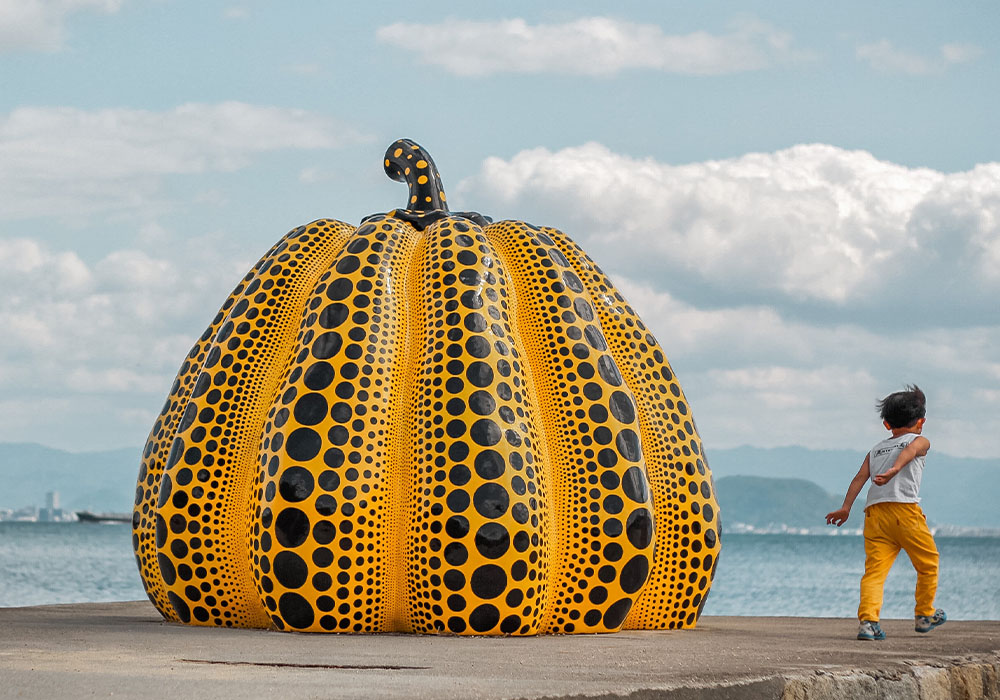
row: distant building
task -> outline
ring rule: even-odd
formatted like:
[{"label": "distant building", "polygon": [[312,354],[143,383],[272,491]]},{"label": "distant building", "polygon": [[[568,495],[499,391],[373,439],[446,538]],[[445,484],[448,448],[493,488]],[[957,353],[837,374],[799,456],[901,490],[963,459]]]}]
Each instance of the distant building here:
[{"label": "distant building", "polygon": [[46,493],[46,507],[38,509],[38,522],[53,522],[62,520],[64,515],[60,505],[59,491],[50,491]]}]

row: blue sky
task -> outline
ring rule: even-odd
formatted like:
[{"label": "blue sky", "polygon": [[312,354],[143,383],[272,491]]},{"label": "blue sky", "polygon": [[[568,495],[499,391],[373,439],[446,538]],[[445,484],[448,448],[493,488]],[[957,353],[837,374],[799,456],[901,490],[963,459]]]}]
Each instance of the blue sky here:
[{"label": "blue sky", "polygon": [[141,445],[181,360],[236,280],[285,230],[323,216],[351,222],[402,205],[406,192],[381,173],[381,153],[395,138],[410,137],[428,147],[440,167],[452,208],[555,226],[572,235],[613,277],[657,335],[688,393],[708,449],[743,445],[865,449],[882,434],[872,408],[877,397],[917,381],[930,399],[929,435],[935,448],[959,456],[1000,457],[1000,141],[997,137],[1000,8],[994,2],[882,4],[597,2],[473,3],[174,2],[169,0],[0,0],[0,379],[0,441],[33,441],[74,450]]}]

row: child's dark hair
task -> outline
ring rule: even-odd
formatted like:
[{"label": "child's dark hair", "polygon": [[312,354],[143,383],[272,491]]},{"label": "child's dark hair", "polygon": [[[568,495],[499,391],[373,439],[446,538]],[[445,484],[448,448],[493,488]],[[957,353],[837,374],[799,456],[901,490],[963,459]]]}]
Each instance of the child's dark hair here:
[{"label": "child's dark hair", "polygon": [[905,391],[896,392],[889,395],[877,403],[881,418],[888,423],[891,428],[899,428],[910,427],[918,420],[925,417],[926,411],[926,399],[924,393],[915,385],[908,385]]}]

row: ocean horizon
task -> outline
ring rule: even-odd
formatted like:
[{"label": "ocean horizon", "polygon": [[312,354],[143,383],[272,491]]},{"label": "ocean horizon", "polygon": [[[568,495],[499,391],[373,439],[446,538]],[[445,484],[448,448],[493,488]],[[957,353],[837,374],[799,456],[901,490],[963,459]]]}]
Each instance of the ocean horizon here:
[{"label": "ocean horizon", "polygon": [[[858,602],[858,584],[864,568],[864,546],[862,537],[783,533],[769,534],[747,534],[725,533],[716,578],[702,614],[712,616],[811,617],[854,618]],[[0,522],[0,607],[137,600],[146,599],[131,548],[129,524],[47,523]],[[954,620],[1000,620],[1000,537],[937,537],[941,566],[937,603]],[[915,574],[905,554],[901,553],[886,582],[882,618],[912,618]]]}]

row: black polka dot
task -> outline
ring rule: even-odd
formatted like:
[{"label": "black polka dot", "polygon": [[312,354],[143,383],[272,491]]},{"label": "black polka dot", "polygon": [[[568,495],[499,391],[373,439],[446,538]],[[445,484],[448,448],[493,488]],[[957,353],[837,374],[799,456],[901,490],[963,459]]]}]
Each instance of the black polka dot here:
[{"label": "black polka dot", "polygon": [[641,554],[635,556],[627,562],[622,569],[619,581],[623,591],[630,594],[637,592],[643,585],[648,577],[649,569],[649,561],[646,556]]},{"label": "black polka dot", "polygon": [[652,514],[647,508],[639,508],[631,512],[626,521],[625,530],[627,538],[636,548],[643,549],[649,546],[652,541],[654,528]]},{"label": "black polka dot", "polygon": [[294,548],[305,542],[308,536],[310,524],[308,517],[304,512],[296,508],[285,508],[276,517],[274,525],[276,538],[281,545],[288,548]]},{"label": "black polka dot", "polygon": [[605,626],[610,629],[618,629],[623,623],[632,605],[632,600],[629,598],[623,598],[610,606],[604,615],[603,622]]},{"label": "black polka dot", "polygon": [[333,300],[342,300],[347,298],[353,291],[353,284],[350,279],[340,278],[331,283],[327,290],[327,297]]},{"label": "black polka dot", "polygon": [[509,505],[509,495],[502,485],[493,482],[487,482],[475,490],[473,501],[476,511],[487,518],[498,518],[505,514]]},{"label": "black polka dot", "polygon": [[453,566],[460,566],[466,562],[468,558],[468,552],[465,546],[458,542],[452,542],[445,547],[444,556],[447,563]]},{"label": "black polka dot", "polygon": [[464,323],[466,329],[474,333],[481,333],[485,331],[488,326],[486,319],[482,315],[477,312],[472,312],[466,315]]},{"label": "black polka dot", "polygon": [[626,470],[622,477],[622,487],[625,494],[629,499],[638,503],[645,503],[649,498],[649,493],[648,482],[643,470],[639,467],[633,466]]},{"label": "black polka dot", "polygon": [[318,320],[320,325],[325,329],[332,329],[337,327],[343,323],[348,317],[350,313],[349,306],[338,302],[326,306],[320,314]]},{"label": "black polka dot", "polygon": [[499,610],[494,606],[490,604],[483,604],[474,609],[469,617],[469,624],[475,632],[484,633],[494,628],[499,621],[500,617]]},{"label": "black polka dot", "polygon": [[295,461],[308,461],[317,455],[322,445],[322,440],[319,434],[311,428],[298,428],[290,434],[285,446],[286,453]]},{"label": "black polka dot", "polygon": [[614,391],[611,395],[609,403],[611,412],[614,417],[623,423],[630,424],[634,421],[636,416],[633,402],[629,395],[622,391]]},{"label": "black polka dot", "polygon": [[286,501],[293,502],[299,502],[304,500],[310,496],[314,487],[314,480],[311,473],[307,470],[301,467],[289,467],[283,472],[279,481],[279,492]]},{"label": "black polka dot", "polygon": [[172,562],[164,553],[157,553],[157,561],[159,565],[161,575],[164,581],[168,586],[173,585],[176,580],[176,572]]},{"label": "black polka dot", "polygon": [[308,577],[308,565],[302,558],[293,552],[283,551],[275,555],[273,569],[275,577],[285,588],[298,588],[305,584]]},{"label": "black polka dot", "polygon": [[357,256],[349,255],[341,259],[336,266],[336,271],[341,274],[345,275],[355,271],[360,267],[360,262]]},{"label": "black polka dot", "polygon": [[475,443],[484,447],[490,447],[495,445],[502,439],[502,432],[499,426],[493,421],[489,419],[480,419],[473,424],[470,432],[470,436]]},{"label": "black polka dot", "polygon": [[318,359],[328,359],[336,355],[342,345],[342,338],[339,333],[333,331],[329,331],[318,336],[313,343],[311,350],[313,356]]},{"label": "black polka dot", "polygon": [[300,397],[295,404],[293,414],[297,422],[303,425],[314,425],[320,423],[326,416],[328,405],[326,400],[321,393],[308,393]]},{"label": "black polka dot", "polygon": [[623,381],[620,373],[617,367],[609,355],[602,355],[598,361],[598,372],[603,379],[608,383],[614,386],[621,386]]},{"label": "black polka dot", "polygon": [[508,531],[499,523],[491,522],[483,525],[476,531],[475,542],[477,551],[488,559],[496,559],[504,555],[510,549],[510,537]]},{"label": "black polka dot", "polygon": [[475,468],[478,475],[485,479],[490,480],[499,478],[505,470],[505,462],[503,456],[494,450],[484,450],[477,455],[475,459]]},{"label": "black polka dot", "polygon": [[631,428],[627,428],[620,431],[616,439],[616,445],[619,451],[624,458],[630,461],[639,461],[641,457],[641,451],[639,439],[636,433]]},{"label": "black polka dot", "polygon": [[488,600],[500,596],[507,587],[507,577],[505,571],[497,565],[488,564],[479,567],[471,574],[470,585],[473,593],[480,598]]},{"label": "black polka dot", "polygon": [[191,618],[190,609],[187,604],[182,598],[172,591],[168,591],[167,594],[169,601],[180,620],[185,623],[189,623]]},{"label": "black polka dot", "polygon": [[484,416],[492,414],[496,408],[496,400],[490,394],[485,391],[480,390],[472,393],[469,398],[469,408],[476,414]]},{"label": "black polka dot", "polygon": [[305,598],[296,593],[289,592],[283,594],[280,598],[278,604],[280,615],[289,626],[299,629],[307,628],[313,624],[314,620],[314,611]]},{"label": "black polka dot", "polygon": [[486,387],[491,385],[493,381],[494,375],[493,369],[487,364],[481,361],[476,361],[471,363],[466,371],[466,376],[469,382],[477,387]]}]

